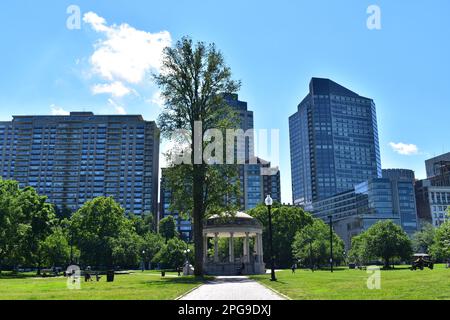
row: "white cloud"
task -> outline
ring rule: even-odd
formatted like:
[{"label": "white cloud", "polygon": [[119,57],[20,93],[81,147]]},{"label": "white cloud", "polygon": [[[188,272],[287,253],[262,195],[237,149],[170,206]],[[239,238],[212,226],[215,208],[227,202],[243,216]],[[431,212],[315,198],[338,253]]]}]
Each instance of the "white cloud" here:
[{"label": "white cloud", "polygon": [[57,106],[54,104],[53,104],[49,107],[51,107],[51,114],[53,115],[57,115],[61,116],[70,115],[70,112],[69,112],[65,110],[61,107]]},{"label": "white cloud", "polygon": [[127,95],[132,91],[127,87],[120,81],[115,81],[115,82],[108,84],[97,84],[92,87],[92,93],[95,94],[110,94],[114,97],[122,97]]},{"label": "white cloud", "polygon": [[160,108],[163,108],[165,101],[163,97],[162,96],[160,91],[158,91],[153,94],[153,96],[147,101],[150,103],[156,105]]},{"label": "white cloud", "polygon": [[159,71],[161,67],[163,49],[171,45],[172,40],[169,32],[163,31],[156,33],[152,33],[136,29],[125,23],[118,25],[107,25],[106,20],[93,12],[84,14],[83,21],[91,26],[94,31],[102,34],[104,38],[98,41],[95,45],[95,51],[90,58],[93,73],[99,75],[104,79],[111,81],[115,81],[119,80],[134,84],[142,83],[148,73],[152,71]]},{"label": "white cloud", "polygon": [[118,103],[111,99],[108,99],[108,103],[114,108],[115,114],[122,115],[126,115],[127,113],[124,107],[118,104]]},{"label": "white cloud", "polygon": [[388,145],[390,145],[394,152],[395,152],[401,155],[417,155],[419,152],[419,150],[417,146],[413,144],[397,143],[392,142]]}]

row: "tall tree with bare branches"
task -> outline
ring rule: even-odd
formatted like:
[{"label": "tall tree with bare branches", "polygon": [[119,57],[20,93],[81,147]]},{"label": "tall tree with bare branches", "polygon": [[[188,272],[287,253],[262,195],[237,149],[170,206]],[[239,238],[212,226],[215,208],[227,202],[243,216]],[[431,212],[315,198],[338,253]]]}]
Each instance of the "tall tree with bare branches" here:
[{"label": "tall tree with bare branches", "polygon": [[221,206],[228,203],[223,200],[228,197],[236,199],[236,193],[239,188],[237,180],[233,175],[236,171],[231,166],[211,164],[203,160],[203,150],[205,146],[204,135],[211,129],[223,130],[236,127],[236,114],[224,101],[222,93],[236,93],[240,87],[240,82],[232,80],[231,70],[225,63],[222,53],[212,44],[207,45],[202,42],[194,43],[189,37],[184,37],[173,47],[165,48],[161,73],[154,76],[165,102],[163,111],[159,118],[159,124],[163,137],[174,140],[173,133],[183,129],[188,146],[184,153],[190,161],[172,165],[169,176],[174,177],[169,184],[176,198],[173,203],[180,205],[176,209],[191,215],[193,224],[195,252],[195,273],[198,277],[203,275],[203,223],[207,214],[211,214]]}]

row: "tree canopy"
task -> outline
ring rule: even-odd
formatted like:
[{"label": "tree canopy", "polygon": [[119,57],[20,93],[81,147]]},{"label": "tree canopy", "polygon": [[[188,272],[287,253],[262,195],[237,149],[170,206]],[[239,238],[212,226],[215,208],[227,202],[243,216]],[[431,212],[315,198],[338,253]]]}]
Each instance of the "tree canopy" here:
[{"label": "tree canopy", "polygon": [[[291,248],[294,258],[300,261],[301,264],[305,266],[311,266],[319,268],[330,264],[331,251],[330,234],[330,230],[329,226],[319,219],[314,219],[313,223],[307,225],[301,230],[297,232]],[[333,231],[333,260],[335,264],[339,264],[344,258],[344,241]]]},{"label": "tree canopy", "polygon": [[367,262],[372,259],[383,259],[386,268],[390,267],[391,263],[396,258],[407,261],[410,259],[412,252],[412,244],[407,234],[403,231],[401,227],[390,220],[386,220],[377,222],[366,231],[352,240],[352,248],[350,255],[352,258],[361,261]]},{"label": "tree canopy", "polygon": [[117,257],[126,253],[119,250],[117,246],[130,244],[132,240],[134,229],[130,220],[125,217],[123,208],[110,197],[99,197],[85,203],[71,218],[71,229],[74,235],[74,241],[81,253],[81,259],[86,263],[96,266],[103,266],[112,267],[115,260],[121,260]]},{"label": "tree canopy", "polygon": [[[272,208],[273,240],[273,247],[276,264],[280,267],[290,267],[294,261],[291,246],[297,233],[308,225],[312,224],[313,220],[312,216],[305,212],[301,208],[292,206],[285,206],[278,203],[275,203]],[[257,219],[263,224],[263,246],[265,254],[265,258],[269,260],[268,225],[268,209],[263,203],[255,208],[247,211],[248,214]]]}]

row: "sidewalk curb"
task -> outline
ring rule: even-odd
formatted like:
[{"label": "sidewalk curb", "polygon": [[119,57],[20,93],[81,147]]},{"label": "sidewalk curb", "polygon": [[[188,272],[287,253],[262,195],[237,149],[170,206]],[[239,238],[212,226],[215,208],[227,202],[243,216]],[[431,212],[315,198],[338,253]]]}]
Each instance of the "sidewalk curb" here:
[{"label": "sidewalk curb", "polygon": [[177,301],[180,300],[191,293],[199,288],[204,285],[204,284],[204,283],[197,286],[186,292],[173,300]]},{"label": "sidewalk curb", "polygon": [[257,281],[253,279],[252,280],[260,284],[266,288],[272,291],[273,292],[286,300],[292,300],[290,301],[294,300],[289,297],[276,290],[265,284],[261,282]]}]

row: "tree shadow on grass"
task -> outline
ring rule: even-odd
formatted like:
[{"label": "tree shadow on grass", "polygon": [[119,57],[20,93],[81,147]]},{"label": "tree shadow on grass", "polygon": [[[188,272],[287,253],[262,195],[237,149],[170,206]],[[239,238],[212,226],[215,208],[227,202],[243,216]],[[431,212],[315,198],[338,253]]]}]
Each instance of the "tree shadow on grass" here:
[{"label": "tree shadow on grass", "polygon": [[6,272],[2,272],[0,275],[0,280],[6,280],[21,279],[25,279],[36,278],[37,277],[36,273],[18,273]]},{"label": "tree shadow on grass", "polygon": [[147,284],[157,285],[178,284],[199,284],[206,283],[209,281],[213,280],[213,277],[179,277],[175,278],[161,278],[152,280],[148,280],[142,281]]}]

